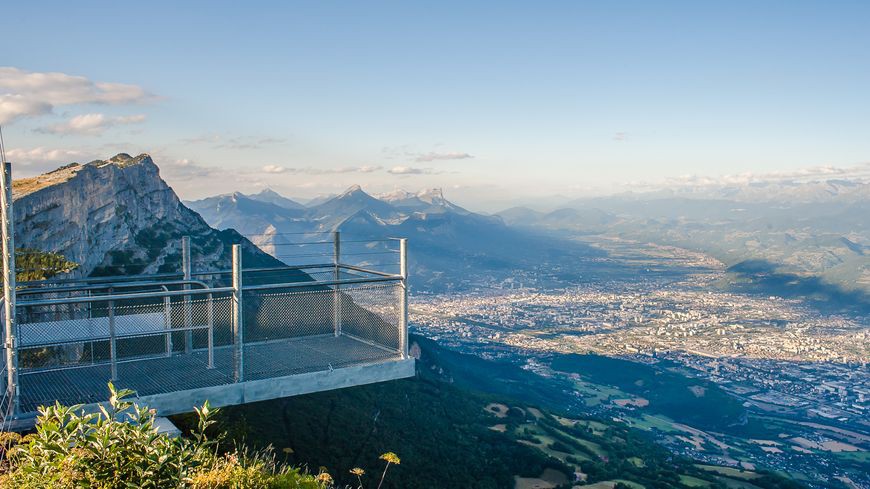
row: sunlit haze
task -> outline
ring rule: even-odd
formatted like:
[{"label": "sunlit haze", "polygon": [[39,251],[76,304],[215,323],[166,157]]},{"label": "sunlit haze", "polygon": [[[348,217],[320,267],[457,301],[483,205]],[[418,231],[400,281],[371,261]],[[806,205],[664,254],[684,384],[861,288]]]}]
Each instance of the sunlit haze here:
[{"label": "sunlit haze", "polygon": [[453,200],[478,209],[495,211],[515,203],[561,196],[573,198],[669,185],[800,178],[867,179],[870,174],[870,114],[869,4],[865,2],[622,2],[618,9],[591,2],[341,2],[286,3],[254,7],[240,3],[147,2],[120,10],[111,3],[67,2],[11,2],[3,7],[4,52],[0,70],[1,121],[17,176],[36,174],[72,161],[84,162],[120,153],[151,153],[169,184],[186,200],[231,191],[253,192],[268,187],[295,198],[311,198],[359,184],[371,193],[439,187]]}]

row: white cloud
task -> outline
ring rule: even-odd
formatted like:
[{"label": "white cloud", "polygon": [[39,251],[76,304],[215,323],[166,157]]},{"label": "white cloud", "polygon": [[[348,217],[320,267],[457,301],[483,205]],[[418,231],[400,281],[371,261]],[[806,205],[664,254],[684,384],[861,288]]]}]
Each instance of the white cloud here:
[{"label": "white cloud", "polygon": [[265,148],[265,147],[284,143],[288,140],[282,138],[268,137],[259,137],[243,136],[229,137],[218,134],[206,134],[195,137],[183,139],[182,142],[189,144],[207,144],[216,149],[251,150],[256,150]]},{"label": "white cloud", "polygon": [[396,166],[388,170],[388,173],[395,175],[416,175],[431,174],[435,174],[440,173],[430,168],[420,168],[405,166]]},{"label": "white cloud", "polygon": [[458,160],[474,158],[474,156],[468,153],[462,152],[447,152],[443,153],[433,152],[416,155],[415,161],[420,162],[427,162],[449,160]]},{"label": "white cloud", "polygon": [[391,147],[383,147],[380,152],[388,159],[410,159],[416,162],[426,162],[441,161],[458,160],[474,158],[474,156],[466,152],[452,151],[442,152],[438,151],[420,152],[408,145]]},{"label": "white cloud", "polygon": [[288,169],[284,167],[279,165],[266,165],[262,167],[262,171],[266,173],[276,174],[285,173]]},{"label": "white cloud", "polygon": [[5,94],[0,96],[0,124],[6,124],[18,118],[26,116],[34,116],[47,114],[51,112],[53,106],[48,103],[30,99],[20,94]]},{"label": "white cloud", "polygon": [[207,166],[199,164],[192,160],[184,158],[185,159],[169,160],[164,163],[157,162],[163,175],[169,180],[184,181],[197,180],[214,176],[224,171],[216,167]]},{"label": "white cloud", "polygon": [[31,72],[13,67],[0,67],[0,123],[7,124],[19,118],[43,115],[49,113],[57,106],[93,104],[114,105],[143,103],[157,98],[139,86],[119,83],[97,82],[84,77],[55,72]]},{"label": "white cloud", "polygon": [[126,116],[112,117],[108,117],[101,113],[90,113],[76,116],[66,122],[49,126],[37,130],[40,132],[56,134],[68,134],[99,135],[112,126],[134,124],[144,122],[146,116],[142,114]]},{"label": "white cloud", "polygon": [[79,150],[58,149],[51,149],[43,147],[36,147],[38,148],[26,149],[15,148],[7,151],[7,158],[14,163],[26,165],[50,163],[68,163],[80,159],[87,154]]},{"label": "white cloud", "polygon": [[666,180],[666,184],[705,186],[736,185],[741,185],[753,183],[774,182],[784,183],[791,182],[795,183],[817,181],[823,181],[835,179],[865,181],[870,181],[870,162],[846,167],[827,165],[804,168],[790,171],[759,173],[748,172],[716,176],[685,175]]},{"label": "white cloud", "polygon": [[262,167],[261,170],[266,173],[275,174],[281,174],[286,173],[290,174],[311,175],[346,174],[353,173],[372,173],[384,169],[380,166],[356,166],[336,168],[322,168],[306,167],[298,168],[286,167],[279,165],[270,164]]}]

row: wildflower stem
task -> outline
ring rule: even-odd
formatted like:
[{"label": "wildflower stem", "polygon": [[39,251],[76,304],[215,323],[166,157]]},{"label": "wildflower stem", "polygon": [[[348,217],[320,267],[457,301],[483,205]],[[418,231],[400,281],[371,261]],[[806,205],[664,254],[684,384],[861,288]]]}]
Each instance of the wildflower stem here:
[{"label": "wildflower stem", "polygon": [[385,476],[390,465],[390,463],[388,460],[387,463],[383,472],[378,486],[377,489],[381,489],[381,487],[385,478]]}]

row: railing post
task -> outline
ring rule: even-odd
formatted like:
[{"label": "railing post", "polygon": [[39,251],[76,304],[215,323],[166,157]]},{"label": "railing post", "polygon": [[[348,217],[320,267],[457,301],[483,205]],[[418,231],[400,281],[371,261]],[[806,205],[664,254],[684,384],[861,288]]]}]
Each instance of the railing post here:
[{"label": "railing post", "polygon": [[[193,334],[192,329],[193,320],[192,322],[191,300],[190,296],[184,296],[183,300],[184,308],[184,326],[186,330],[185,335],[185,353],[192,353]],[[183,276],[185,281],[192,280],[191,250],[190,247],[190,236],[182,236],[182,256]],[[184,283],[183,290],[190,290],[190,285]]]},{"label": "railing post", "polygon": [[0,219],[2,219],[2,256],[5,322],[5,346],[7,373],[6,385],[10,403],[10,414],[14,417],[19,411],[20,388],[18,378],[18,330],[15,316],[16,312],[16,292],[14,226],[14,218],[12,196],[12,172],[11,163],[3,160],[0,175],[2,187],[0,194]]},{"label": "railing post", "polygon": [[400,261],[400,268],[402,295],[400,302],[400,337],[399,346],[404,358],[408,358],[408,270],[407,247],[407,239],[402,237],[399,241]]},{"label": "railing post", "polygon": [[[336,283],[333,287],[333,312],[334,334],[336,338],[341,335],[341,305],[340,286]],[[333,252],[334,278],[335,281],[340,280],[341,276],[340,262],[341,258],[341,244],[340,231],[335,231],[333,235],[333,243],[334,247]]]},{"label": "railing post", "polygon": [[171,299],[169,296],[165,296],[163,301],[164,303],[164,328],[166,332],[165,335],[165,343],[166,357],[171,357],[173,349],[172,330],[171,303]]},{"label": "railing post", "polygon": [[232,283],[233,291],[232,296],[233,318],[233,346],[234,378],[235,382],[242,382],[244,379],[244,349],[243,345],[244,339],[243,309],[242,270],[242,262],[241,245],[235,243],[232,248]]},{"label": "railing post", "polygon": [[[116,330],[114,310],[114,301],[110,300],[108,303],[108,316],[109,338],[111,380],[116,381],[118,377],[117,374],[117,355],[116,334]],[[109,295],[112,295],[114,289],[110,288],[108,290]]]},{"label": "railing post", "polygon": [[214,367],[214,352],[213,329],[213,296],[210,292],[207,296],[207,323],[208,329],[207,328],[208,367],[206,368],[213,369]]}]

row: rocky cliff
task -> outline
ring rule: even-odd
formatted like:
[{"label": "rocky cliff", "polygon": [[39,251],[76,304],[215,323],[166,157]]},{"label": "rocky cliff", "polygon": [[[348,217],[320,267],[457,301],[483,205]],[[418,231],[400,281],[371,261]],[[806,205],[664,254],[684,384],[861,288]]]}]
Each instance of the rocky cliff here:
[{"label": "rocky cliff", "polygon": [[181,236],[191,236],[193,267],[199,270],[226,269],[230,264],[229,243],[241,242],[245,245],[246,264],[274,262],[233,231],[218,231],[212,228],[195,212],[183,205],[174,192],[159,175],[159,169],[150,156],[145,154],[134,157],[123,153],[106,160],[99,160],[84,164],[73,163],[37,177],[15,180],[13,186],[16,247],[56,252],[79,264],[77,275],[106,275],[175,272],[181,270]]}]

